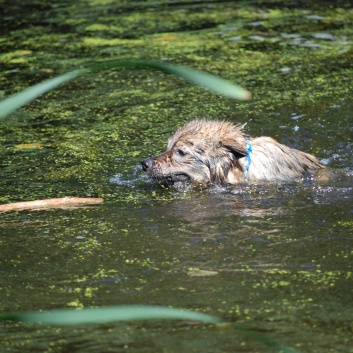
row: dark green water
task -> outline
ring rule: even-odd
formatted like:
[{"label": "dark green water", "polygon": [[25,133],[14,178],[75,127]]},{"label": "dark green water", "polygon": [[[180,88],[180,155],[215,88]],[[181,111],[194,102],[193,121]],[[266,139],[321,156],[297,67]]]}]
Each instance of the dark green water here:
[{"label": "dark green water", "polygon": [[[131,304],[152,304],[192,309],[221,316],[230,324],[216,327],[186,322],[154,322],[56,327],[8,323],[0,324],[0,352],[269,352],[269,348],[236,332],[233,326],[237,324],[250,328],[301,352],[353,352],[353,179],[324,183],[270,184],[177,193],[160,187],[143,175],[138,161],[164,150],[168,138],[179,125],[191,119],[204,117],[248,123],[247,132],[253,135],[269,135],[289,145],[315,154],[332,168],[345,169],[352,175],[353,119],[352,107],[353,47],[353,7],[347,2],[173,2],[125,2],[92,0],[69,2],[4,2],[4,32],[0,42],[0,94],[5,97],[42,80],[100,60],[119,58],[157,59],[204,70],[234,81],[249,89],[255,95],[251,102],[239,103],[192,86],[177,78],[147,71],[111,71],[78,79],[40,98],[0,123],[0,199],[2,203],[65,196],[96,196],[106,199],[103,206],[80,209],[23,212],[0,215],[0,311],[9,312]],[[42,146],[28,149],[22,145],[34,143]]]}]

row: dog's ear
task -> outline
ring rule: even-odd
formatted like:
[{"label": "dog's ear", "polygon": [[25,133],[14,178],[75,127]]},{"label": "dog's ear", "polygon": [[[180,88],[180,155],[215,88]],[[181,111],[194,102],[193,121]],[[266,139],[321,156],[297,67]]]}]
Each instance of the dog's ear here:
[{"label": "dog's ear", "polygon": [[236,139],[222,139],[224,140],[220,141],[220,145],[226,148],[232,152],[237,158],[241,158],[246,156],[248,154],[246,148],[246,144],[245,139],[241,139],[244,140],[240,142]]}]

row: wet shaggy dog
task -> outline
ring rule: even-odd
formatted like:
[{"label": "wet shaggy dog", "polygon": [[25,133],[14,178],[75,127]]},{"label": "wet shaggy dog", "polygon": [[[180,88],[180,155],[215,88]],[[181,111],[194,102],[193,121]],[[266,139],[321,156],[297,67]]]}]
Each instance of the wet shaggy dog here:
[{"label": "wet shaggy dog", "polygon": [[286,146],[269,137],[250,137],[243,133],[243,125],[234,125],[228,122],[220,121],[194,120],[180,127],[169,141],[166,151],[157,156],[145,159],[141,163],[144,171],[152,178],[162,184],[173,185],[179,188],[191,183],[204,185],[215,184],[237,184],[245,182],[251,183],[261,181],[286,181],[297,180],[324,167],[315,157],[307,153]]}]

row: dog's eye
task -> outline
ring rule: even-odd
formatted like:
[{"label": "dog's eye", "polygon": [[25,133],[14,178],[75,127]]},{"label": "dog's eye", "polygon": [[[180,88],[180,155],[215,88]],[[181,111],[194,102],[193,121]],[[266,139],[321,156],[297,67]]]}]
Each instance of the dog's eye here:
[{"label": "dog's eye", "polygon": [[182,157],[186,155],[186,151],[185,153],[184,151],[180,149],[176,149],[176,151],[175,151],[177,155],[181,156]]}]

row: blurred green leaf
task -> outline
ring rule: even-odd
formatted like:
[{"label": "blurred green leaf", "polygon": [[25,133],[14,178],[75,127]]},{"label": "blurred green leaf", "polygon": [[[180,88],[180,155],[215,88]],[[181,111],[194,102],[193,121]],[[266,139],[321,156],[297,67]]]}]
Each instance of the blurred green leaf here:
[{"label": "blurred green leaf", "polygon": [[156,61],[140,60],[115,60],[113,61],[109,61],[97,64],[87,68],[89,71],[99,71],[103,69],[110,69],[118,67],[136,68],[143,69],[152,69],[164,72],[170,74],[174,74],[190,82],[208,89],[225,96],[232,98],[243,100],[247,100],[251,99],[251,93],[237,85],[229,81],[205,72],[193,70],[176,65],[172,65]]},{"label": "blurred green leaf", "polygon": [[83,69],[75,70],[32,86],[0,102],[0,118],[3,118],[24,105],[41,95],[74,78],[89,72],[98,72],[102,70],[117,68],[122,67],[134,69],[149,69],[158,70],[167,73],[177,75],[190,82],[231,98],[246,100],[251,98],[251,93],[231,82],[202,71],[197,71],[185,68],[179,66],[166,64],[161,62],[144,60],[115,60],[96,64]]},{"label": "blurred green leaf", "polygon": [[66,325],[92,323],[101,323],[117,321],[145,320],[160,319],[178,319],[205,322],[215,324],[221,321],[218,317],[192,311],[154,306],[147,306],[131,305],[129,306],[123,306],[107,307],[77,310],[52,310],[48,312],[37,312],[21,313],[0,315],[0,320],[8,320],[46,324],[57,325]]},{"label": "blurred green leaf", "polygon": [[84,69],[79,69],[81,70],[76,70],[42,82],[36,85],[30,87],[8,98],[1,101],[0,104],[0,119],[8,115],[17,109],[21,107],[43,94],[72,79],[88,71]]},{"label": "blurred green leaf", "polygon": [[204,322],[211,324],[217,324],[222,323],[238,332],[281,352],[286,353],[297,353],[297,351],[286,347],[282,344],[267,337],[255,331],[236,325],[224,322],[219,317],[193,311],[157,306],[128,305],[124,306],[119,306],[95,308],[91,308],[79,310],[51,310],[47,312],[32,312],[8,314],[0,314],[0,321],[9,321],[37,323],[47,325],[64,325],[87,324],[97,324],[120,321],[147,320],[166,319],[170,320],[175,319]]}]

